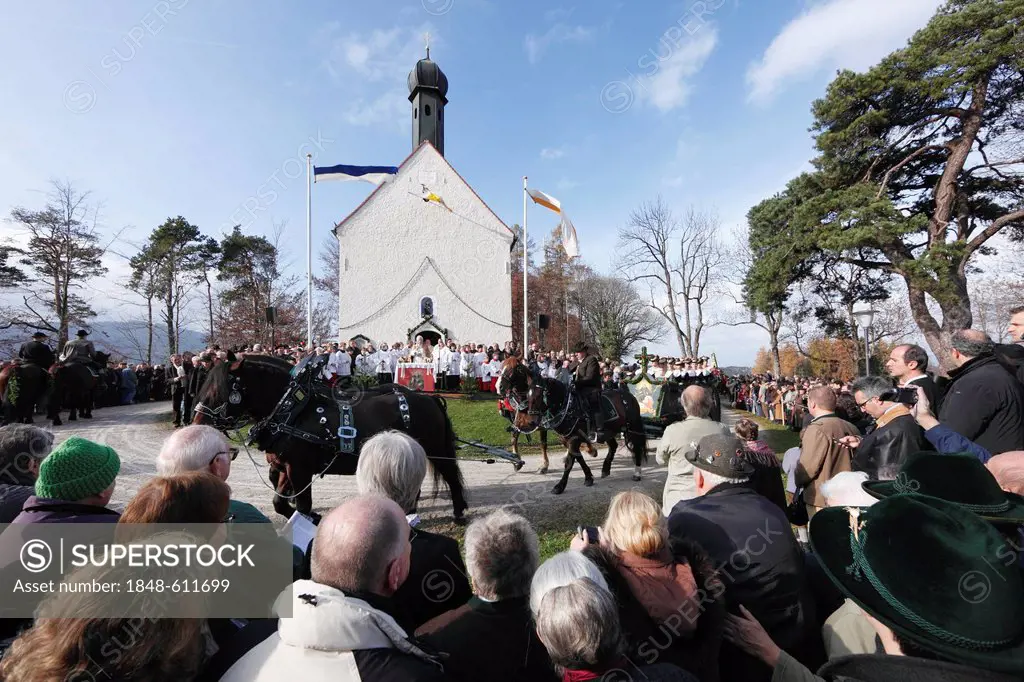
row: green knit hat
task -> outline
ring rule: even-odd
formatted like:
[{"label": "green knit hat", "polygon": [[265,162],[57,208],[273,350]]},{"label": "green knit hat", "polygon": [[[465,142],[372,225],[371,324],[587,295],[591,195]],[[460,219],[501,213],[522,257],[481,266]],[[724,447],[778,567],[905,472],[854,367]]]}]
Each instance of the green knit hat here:
[{"label": "green knit hat", "polygon": [[81,500],[100,493],[107,489],[115,480],[121,465],[118,455],[112,448],[78,437],[71,437],[59,445],[43,460],[35,486],[35,494],[41,498],[71,501]]}]

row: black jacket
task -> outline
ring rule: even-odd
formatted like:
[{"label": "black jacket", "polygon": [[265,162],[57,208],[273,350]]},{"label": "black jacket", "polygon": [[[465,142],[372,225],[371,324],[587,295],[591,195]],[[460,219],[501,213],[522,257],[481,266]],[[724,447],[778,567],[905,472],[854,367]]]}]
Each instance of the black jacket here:
[{"label": "black jacket", "polygon": [[950,371],[951,379],[938,416],[941,423],[984,448],[994,455],[1024,448],[1024,387],[992,354],[971,359],[959,368]]},{"label": "black jacket", "polygon": [[25,502],[28,498],[34,495],[34,482],[27,481],[23,483],[13,484],[8,483],[0,484],[0,524],[10,524],[21,512]]},{"label": "black jacket", "polygon": [[600,389],[601,384],[600,369],[599,362],[596,356],[588,355],[583,360],[576,368],[575,373],[575,386],[579,389]]},{"label": "black jacket", "polygon": [[927,374],[912,380],[906,385],[909,387],[922,387],[931,407],[931,412],[936,413],[940,409],[942,397],[942,392],[932,377]]},{"label": "black jacket", "polygon": [[412,528],[410,540],[412,545],[409,576],[394,597],[394,601],[401,614],[401,619],[411,632],[436,616],[461,606],[469,600],[472,594],[466,572],[457,541],[448,537]]},{"label": "black jacket", "polygon": [[[671,538],[693,540],[707,552],[725,588],[725,599],[729,613],[738,614],[742,604],[754,615],[779,647],[801,658],[813,618],[808,611],[814,612],[805,588],[803,555],[784,513],[773,503],[744,484],[721,484],[702,496],[676,503],[668,520]],[[723,643],[719,661],[721,680],[769,681],[773,673],[764,664],[727,643]]]},{"label": "black jacket", "polygon": [[909,456],[922,451],[930,451],[934,449],[924,436],[923,431],[911,415],[906,414],[897,417],[885,425],[872,431],[864,437],[855,451],[851,462],[853,471],[865,471],[871,480],[893,480]]},{"label": "black jacket", "polygon": [[42,342],[33,340],[22,344],[19,350],[19,358],[37,365],[48,370],[55,363],[56,359],[54,352],[49,346]]},{"label": "black jacket", "polygon": [[437,632],[423,639],[440,653],[446,674],[455,682],[473,682],[485,678],[490,682],[556,682],[560,679],[556,674],[546,650],[536,635],[527,597],[509,599],[496,602],[486,602],[474,597],[468,602],[468,610]]},{"label": "black jacket", "polygon": [[937,660],[930,660],[907,656],[875,655],[851,655],[833,659],[826,664],[816,674],[828,682],[889,682],[893,681],[906,682],[1012,682],[1021,678],[1015,675],[999,673]]}]

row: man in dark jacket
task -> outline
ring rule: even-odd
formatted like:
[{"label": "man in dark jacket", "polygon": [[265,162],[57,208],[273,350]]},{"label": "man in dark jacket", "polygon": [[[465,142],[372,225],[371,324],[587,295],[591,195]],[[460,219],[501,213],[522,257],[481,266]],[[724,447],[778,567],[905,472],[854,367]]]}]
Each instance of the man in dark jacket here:
[{"label": "man in dark jacket", "polygon": [[11,424],[0,428],[0,523],[11,523],[21,512],[26,500],[33,495],[40,464],[51,451],[53,442],[53,434],[31,425]]},{"label": "man in dark jacket", "polygon": [[886,371],[898,382],[900,387],[920,386],[925,392],[930,404],[937,409],[941,396],[939,389],[932,377],[927,373],[928,363],[928,356],[925,350],[919,346],[911,344],[896,346],[891,352],[886,364]]},{"label": "man in dark jacket", "polygon": [[852,460],[852,470],[867,472],[871,480],[893,480],[907,457],[918,452],[933,449],[924,436],[923,431],[905,405],[895,401],[897,392],[888,379],[876,376],[867,376],[856,381],[852,386],[854,398],[859,408],[875,420],[875,428],[863,438],[850,435],[839,439],[841,443],[855,450]]},{"label": "man in dark jacket", "polygon": [[[804,558],[784,512],[766,498],[756,493],[748,484],[753,468],[743,457],[743,444],[737,437],[725,435],[709,435],[701,439],[696,450],[685,455],[693,465],[698,497],[678,502],[669,515],[669,529],[671,537],[695,541],[709,554],[721,578],[729,611],[738,615],[740,604],[755,614],[779,646],[800,658],[803,654],[808,626],[814,620],[807,612],[810,603],[804,592]],[[771,679],[770,669],[732,646],[723,645],[720,661],[720,679],[754,681]]]},{"label": "man in dark jacket", "polygon": [[951,342],[953,361],[958,367],[950,372],[950,380],[939,414],[939,421],[995,455],[1024,448],[1024,386],[999,363],[993,353],[994,345],[986,333],[975,330],[962,330],[953,334]]},{"label": "man in dark jacket", "polygon": [[[452,538],[414,528],[410,531],[411,557],[408,578],[394,595],[394,601],[402,619],[413,629],[446,612],[464,605],[472,594],[457,541]],[[416,508],[427,467],[426,453],[419,443],[401,431],[382,432],[367,440],[361,448],[356,470],[356,482],[360,493],[386,496],[399,505],[413,524],[417,523]]]},{"label": "man in dark jacket", "polygon": [[538,564],[539,550],[537,535],[525,518],[500,509],[472,523],[466,530],[465,540],[467,567],[477,594],[459,609],[440,616],[424,626],[423,630],[434,631],[424,639],[440,652],[446,653],[445,672],[454,682],[472,682],[483,679],[493,682],[555,682],[557,678],[545,648],[536,636],[529,605],[530,585]]},{"label": "man in dark jacket", "polygon": [[600,405],[601,387],[601,377],[599,361],[597,357],[589,354],[589,348],[584,342],[578,342],[573,349],[577,362],[574,377],[574,385],[581,400],[585,402],[589,412],[593,428],[598,434],[597,439],[602,440],[602,431],[604,424],[604,416]]},{"label": "man in dark jacket", "polygon": [[24,343],[19,350],[19,358],[26,362],[34,364],[46,370],[48,370],[55,363],[56,359],[54,352],[45,342],[47,335],[42,332],[37,332],[32,335],[32,340]]}]

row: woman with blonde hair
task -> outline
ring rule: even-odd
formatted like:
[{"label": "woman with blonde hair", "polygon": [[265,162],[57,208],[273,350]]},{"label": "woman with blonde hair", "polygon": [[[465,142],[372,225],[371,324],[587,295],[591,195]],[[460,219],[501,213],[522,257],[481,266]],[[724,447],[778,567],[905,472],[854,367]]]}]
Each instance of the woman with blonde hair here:
[{"label": "woman with blonde hair", "polygon": [[582,529],[571,545],[572,549],[583,552],[601,571],[617,603],[629,656],[648,662],[654,657],[680,666],[704,682],[715,682],[719,679],[718,658],[725,618],[724,589],[706,553],[696,543],[669,538],[667,523],[659,504],[641,491],[631,490],[617,494],[612,500],[602,527],[595,529]]}]

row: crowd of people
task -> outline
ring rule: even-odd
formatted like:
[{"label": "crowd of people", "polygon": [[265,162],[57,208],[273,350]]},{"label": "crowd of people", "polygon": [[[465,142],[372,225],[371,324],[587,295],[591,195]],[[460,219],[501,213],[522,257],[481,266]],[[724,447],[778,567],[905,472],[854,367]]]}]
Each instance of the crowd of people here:
[{"label": "crowd of people", "polygon": [[[1024,592],[1015,540],[1024,517],[1024,451],[994,455],[985,463],[975,454],[918,453],[904,461],[892,481],[836,466],[814,489],[809,544],[800,544],[768,483],[783,484],[749,419],[730,429],[699,424],[707,433],[687,447],[688,481],[663,505],[637,489],[615,494],[599,527],[580,527],[566,550],[541,563],[538,533],[512,504],[472,520],[461,552],[457,540],[421,529],[416,507],[427,470],[426,451],[401,431],[385,431],[364,443],[355,473],[358,494],[324,516],[296,569],[288,616],[275,619],[134,619],[132,644],[111,654],[107,638],[127,625],[127,619],[49,617],[3,622],[6,652],[0,663],[0,679],[19,681],[79,679],[100,669],[108,679],[265,681],[289,677],[376,682],[422,680],[723,682],[727,680],[1012,680],[1024,675]],[[120,511],[109,504],[121,469],[117,453],[109,447],[72,436],[54,448],[52,434],[27,424],[0,428],[0,466],[18,479],[0,482],[0,521],[7,523],[267,523],[259,511],[232,497],[228,481],[235,451],[221,433],[207,426],[189,426],[170,434],[156,457],[154,475]],[[670,427],[659,454],[671,458],[670,477],[681,482],[673,433],[698,415]],[[691,385],[683,397],[699,413],[704,388]],[[819,413],[808,430],[839,418]],[[965,573],[986,579],[964,588]],[[0,556],[0,568],[19,557]]]}]

